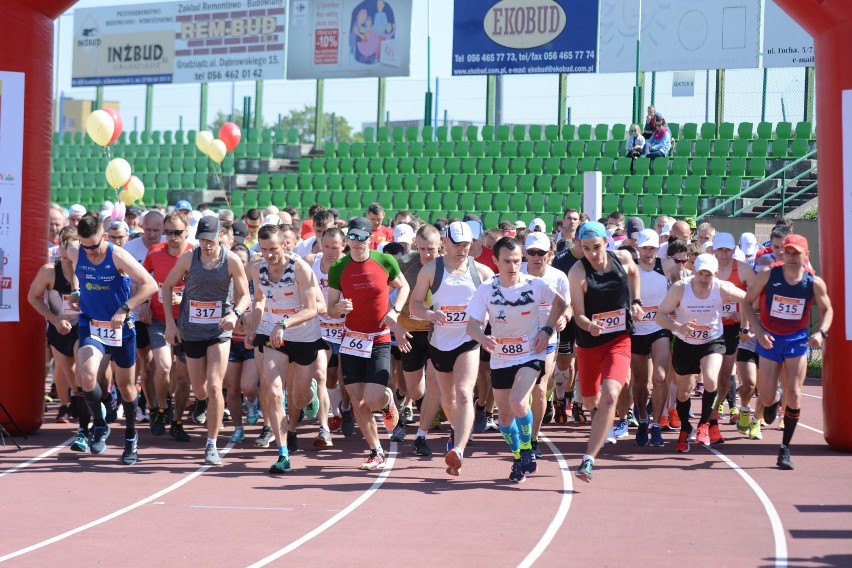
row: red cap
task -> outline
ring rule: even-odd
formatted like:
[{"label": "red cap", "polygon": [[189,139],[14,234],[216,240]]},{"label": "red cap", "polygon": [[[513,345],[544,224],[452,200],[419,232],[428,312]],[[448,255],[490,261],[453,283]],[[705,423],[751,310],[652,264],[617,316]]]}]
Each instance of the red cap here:
[{"label": "red cap", "polygon": [[807,240],[804,236],[795,234],[790,234],[786,239],[783,246],[785,248],[789,247],[793,248],[801,253],[807,253],[809,249]]}]

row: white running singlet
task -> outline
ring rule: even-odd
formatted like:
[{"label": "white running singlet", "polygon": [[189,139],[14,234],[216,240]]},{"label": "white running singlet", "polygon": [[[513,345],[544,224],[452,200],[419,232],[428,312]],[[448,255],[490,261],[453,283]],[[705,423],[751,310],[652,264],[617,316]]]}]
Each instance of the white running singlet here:
[{"label": "white running singlet", "polygon": [[684,290],[683,297],[676,311],[676,321],[681,324],[687,323],[694,320],[693,329],[690,335],[684,335],[678,332],[674,333],[684,342],[695,345],[704,344],[723,336],[723,328],[721,316],[723,305],[719,280],[714,277],[710,292],[706,299],[697,298],[693,292],[692,285],[695,276],[691,276],[684,279]]}]

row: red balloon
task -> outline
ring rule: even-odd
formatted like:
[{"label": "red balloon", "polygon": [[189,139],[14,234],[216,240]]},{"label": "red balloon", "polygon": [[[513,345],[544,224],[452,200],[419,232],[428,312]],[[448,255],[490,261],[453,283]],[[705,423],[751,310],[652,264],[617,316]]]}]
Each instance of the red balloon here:
[{"label": "red balloon", "polygon": [[239,145],[241,138],[241,130],[234,122],[226,122],[221,127],[218,133],[218,137],[225,145],[228,152],[232,151]]},{"label": "red balloon", "polygon": [[119,137],[122,131],[123,123],[120,115],[118,111],[113,108],[105,107],[101,109],[108,113],[113,119],[115,125],[113,135],[109,141],[108,145],[112,145]]}]

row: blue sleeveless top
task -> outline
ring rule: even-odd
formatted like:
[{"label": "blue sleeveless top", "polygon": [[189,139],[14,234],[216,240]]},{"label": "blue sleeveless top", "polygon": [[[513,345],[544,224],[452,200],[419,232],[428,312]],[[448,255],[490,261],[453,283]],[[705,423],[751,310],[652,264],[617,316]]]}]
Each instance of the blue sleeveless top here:
[{"label": "blue sleeveless top", "polygon": [[130,298],[130,277],[121,274],[114,264],[113,255],[113,244],[109,242],[103,261],[96,265],[90,262],[84,250],[80,251],[75,271],[80,285],[80,302],[81,316],[86,319],[93,320],[109,321],[118,310],[120,306]]}]

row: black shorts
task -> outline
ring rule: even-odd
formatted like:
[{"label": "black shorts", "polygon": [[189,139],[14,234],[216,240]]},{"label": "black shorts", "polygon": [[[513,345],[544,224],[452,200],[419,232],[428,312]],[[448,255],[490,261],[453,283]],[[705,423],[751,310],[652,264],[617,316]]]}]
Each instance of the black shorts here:
[{"label": "black shorts", "polygon": [[74,346],[78,339],[78,326],[74,325],[68,334],[64,335],[60,334],[57,329],[53,324],[48,323],[47,336],[47,342],[49,346],[55,348],[58,352],[67,357],[74,358]]},{"label": "black shorts", "polygon": [[242,338],[238,339],[232,339],[228,360],[230,362],[237,363],[241,363],[255,359],[254,358],[254,350],[246,347]]},{"label": "black shorts", "polygon": [[759,356],[753,351],[740,347],[737,352],[736,361],[739,362],[754,363],[755,365],[759,365]]},{"label": "black shorts", "polygon": [[398,346],[394,344],[392,344],[390,353],[392,357],[395,361],[401,361],[402,359],[402,353]]},{"label": "black shorts", "polygon": [[408,333],[412,336],[409,340],[412,349],[407,353],[401,351],[402,366],[404,372],[415,372],[424,369],[428,360],[430,355],[428,337],[429,331],[414,331]]},{"label": "black shorts", "polygon": [[449,373],[453,371],[457,358],[463,353],[470,351],[475,348],[479,347],[478,342],[471,340],[464,343],[458,347],[450,351],[442,351],[429,344],[429,354],[432,364],[436,371],[444,373]]},{"label": "black shorts", "polygon": [[686,375],[699,374],[701,359],[710,354],[717,354],[724,355],[725,351],[725,341],[724,337],[720,337],[707,343],[696,345],[690,344],[683,341],[675,336],[672,354],[672,364],[675,371],[678,375]]},{"label": "black shorts", "polygon": [[741,328],[740,324],[723,325],[723,335],[725,346],[725,355],[727,356],[734,355],[737,351],[739,343],[739,337]]},{"label": "black shorts", "polygon": [[325,341],[321,339],[311,342],[284,341],[283,346],[276,348],[272,348],[267,335],[256,335],[253,345],[263,353],[265,348],[273,349],[287,356],[290,362],[305,367],[315,363],[319,350],[329,350],[331,349]]},{"label": "black shorts", "polygon": [[133,323],[135,323],[136,335],[136,349],[144,349],[150,347],[150,340],[148,330],[148,324],[141,322],[137,321]]},{"label": "black shorts", "polygon": [[545,362],[542,360],[534,359],[523,363],[509,367],[498,369],[491,369],[491,375],[492,389],[512,389],[518,371],[522,368],[530,368],[538,371],[536,383],[540,380],[544,371]]},{"label": "black shorts", "polygon": [[576,333],[576,325],[573,316],[568,322],[566,326],[559,334],[558,355],[573,355],[574,353]]},{"label": "black shorts", "polygon": [[342,369],[344,385],[360,383],[378,384],[387,387],[391,372],[390,353],[391,349],[390,343],[374,344],[371,357],[367,358],[341,353],[339,356]]},{"label": "black shorts", "polygon": [[631,335],[631,353],[635,355],[648,356],[651,354],[652,344],[661,338],[665,338],[670,339],[673,335],[671,331],[666,329],[662,329],[650,334],[644,335]]},{"label": "black shorts", "polygon": [[207,354],[207,349],[212,346],[222,343],[231,341],[231,337],[217,337],[209,340],[193,341],[184,340],[181,344],[182,349],[186,357],[194,359],[199,359],[205,357]]}]

